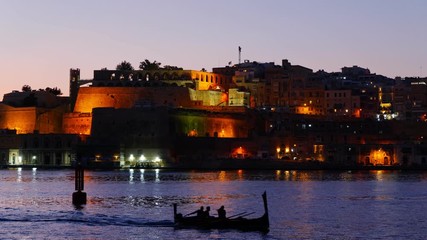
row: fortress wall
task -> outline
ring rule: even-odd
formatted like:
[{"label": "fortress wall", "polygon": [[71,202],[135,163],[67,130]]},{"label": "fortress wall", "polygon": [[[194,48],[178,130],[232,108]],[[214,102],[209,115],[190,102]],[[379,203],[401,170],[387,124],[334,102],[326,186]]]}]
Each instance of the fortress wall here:
[{"label": "fortress wall", "polygon": [[76,112],[91,113],[93,108],[131,108],[138,103],[147,102],[155,106],[179,106],[188,107],[192,105],[187,88],[177,87],[85,87],[79,89],[79,91],[74,110]]},{"label": "fortress wall", "polygon": [[178,135],[184,135],[198,137],[202,137],[206,136],[215,137],[213,136],[228,138],[244,138],[248,137],[249,127],[251,126],[247,126],[245,119],[225,115],[199,114],[190,114],[192,113],[186,115],[182,114],[178,114],[173,116],[175,124],[175,133]]},{"label": "fortress wall", "polygon": [[4,104],[0,104],[0,129],[16,129],[18,134],[33,133],[36,128],[36,107],[26,107],[16,108],[8,106]]},{"label": "fortress wall", "polygon": [[63,115],[63,121],[62,119],[63,127],[62,125],[63,131],[64,133],[69,134],[82,134],[89,135],[90,133],[92,121],[92,114],[90,113],[67,113]]}]

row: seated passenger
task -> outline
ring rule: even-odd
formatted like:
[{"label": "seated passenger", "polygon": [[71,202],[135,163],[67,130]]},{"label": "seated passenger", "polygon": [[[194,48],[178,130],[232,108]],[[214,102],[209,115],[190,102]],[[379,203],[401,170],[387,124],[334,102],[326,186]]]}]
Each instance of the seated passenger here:
[{"label": "seated passenger", "polygon": [[217,210],[218,214],[218,218],[221,219],[225,219],[226,217],[226,212],[224,208],[224,206],[222,206],[218,209]]}]

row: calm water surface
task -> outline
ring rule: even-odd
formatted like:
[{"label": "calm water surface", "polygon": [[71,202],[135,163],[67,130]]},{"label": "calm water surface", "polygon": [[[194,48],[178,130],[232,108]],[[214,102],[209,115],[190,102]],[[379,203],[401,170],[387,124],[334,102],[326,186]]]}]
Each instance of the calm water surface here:
[{"label": "calm water surface", "polygon": [[[74,170],[0,170],[0,239],[427,239],[427,173],[421,172],[379,171],[347,172],[309,171],[241,171],[186,172],[158,170],[128,170],[103,172],[85,171],[85,191],[88,195],[88,204],[77,210],[71,203],[71,196],[74,191]],[[202,205],[215,209],[224,204],[229,216],[245,211],[257,212],[249,217],[260,217],[263,212],[261,193],[267,189],[270,217],[270,232],[266,234],[255,232],[243,232],[232,230],[174,230],[172,221],[173,217],[172,204],[178,202],[179,212],[186,213],[194,211]]]}]

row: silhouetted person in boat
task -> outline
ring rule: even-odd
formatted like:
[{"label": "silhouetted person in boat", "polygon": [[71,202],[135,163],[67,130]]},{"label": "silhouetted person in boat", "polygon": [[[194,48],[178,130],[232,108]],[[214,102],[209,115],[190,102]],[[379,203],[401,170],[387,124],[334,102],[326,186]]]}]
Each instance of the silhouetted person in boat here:
[{"label": "silhouetted person in boat", "polygon": [[226,212],[224,208],[224,206],[222,206],[218,209],[217,210],[218,214],[218,218],[221,219],[225,219],[226,217]]},{"label": "silhouetted person in boat", "polygon": [[197,217],[201,217],[203,216],[205,211],[204,212],[204,207],[202,206],[201,205],[200,209],[199,209],[195,211],[185,215],[186,216],[187,216],[191,215],[196,214]]},{"label": "silhouetted person in boat", "polygon": [[203,217],[205,218],[209,218],[210,216],[210,212],[209,214],[210,210],[210,207],[209,206],[205,208],[207,209],[203,212]]},{"label": "silhouetted person in boat", "polygon": [[199,210],[196,211],[196,212],[197,215],[195,216],[199,217],[203,217],[204,213],[204,208],[202,205]]}]

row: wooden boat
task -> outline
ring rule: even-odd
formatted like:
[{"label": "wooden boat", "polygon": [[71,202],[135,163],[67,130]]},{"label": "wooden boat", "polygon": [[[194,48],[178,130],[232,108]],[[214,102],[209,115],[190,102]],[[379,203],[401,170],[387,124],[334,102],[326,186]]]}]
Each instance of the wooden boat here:
[{"label": "wooden boat", "polygon": [[[236,229],[244,231],[256,231],[269,232],[269,222],[267,200],[266,191],[262,195],[264,206],[264,213],[261,217],[257,218],[253,218],[235,217],[224,218],[212,217],[200,217],[198,216],[186,217],[179,213],[177,213],[177,206],[178,205],[174,204],[174,219],[175,227],[180,228],[188,228],[211,229]],[[242,214],[243,217],[246,214]]]}]

